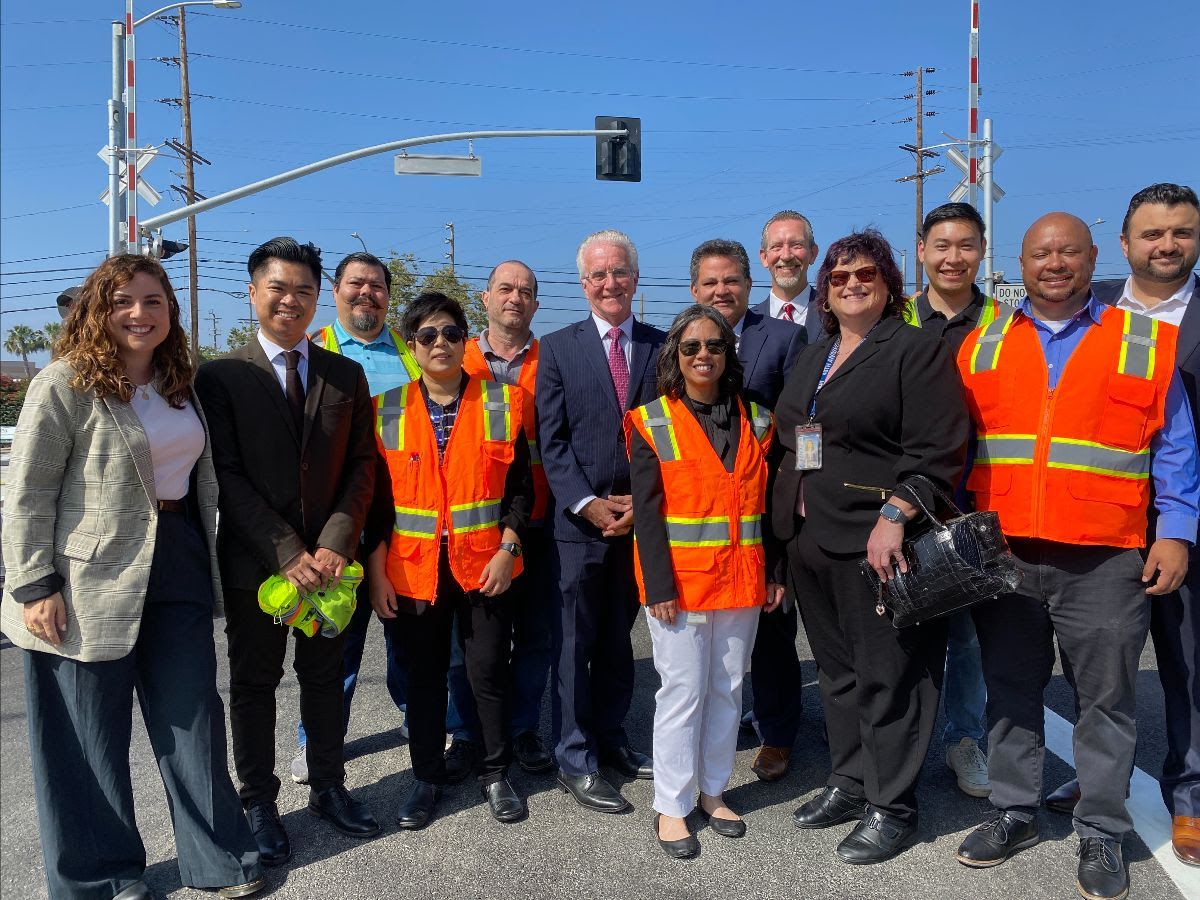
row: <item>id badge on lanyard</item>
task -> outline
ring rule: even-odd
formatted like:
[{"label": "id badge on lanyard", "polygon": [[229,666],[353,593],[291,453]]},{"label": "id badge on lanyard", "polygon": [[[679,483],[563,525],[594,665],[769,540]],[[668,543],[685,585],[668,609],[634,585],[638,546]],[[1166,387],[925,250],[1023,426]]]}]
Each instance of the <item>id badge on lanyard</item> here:
[{"label": "id badge on lanyard", "polygon": [[823,464],[823,429],[821,423],[815,421],[817,397],[824,386],[839,351],[841,341],[839,336],[833,342],[809,406],[809,419],[807,423],[795,426],[795,471],[809,471],[821,469]]}]

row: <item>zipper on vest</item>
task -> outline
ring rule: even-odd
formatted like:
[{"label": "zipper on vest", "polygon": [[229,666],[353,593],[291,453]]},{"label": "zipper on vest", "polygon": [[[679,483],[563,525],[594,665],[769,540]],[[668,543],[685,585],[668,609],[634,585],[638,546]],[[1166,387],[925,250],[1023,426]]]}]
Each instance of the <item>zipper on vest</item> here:
[{"label": "zipper on vest", "polygon": [[891,493],[891,489],[874,486],[864,485],[846,482],[843,482],[843,487],[850,489],[880,494],[880,500],[886,500]]}]

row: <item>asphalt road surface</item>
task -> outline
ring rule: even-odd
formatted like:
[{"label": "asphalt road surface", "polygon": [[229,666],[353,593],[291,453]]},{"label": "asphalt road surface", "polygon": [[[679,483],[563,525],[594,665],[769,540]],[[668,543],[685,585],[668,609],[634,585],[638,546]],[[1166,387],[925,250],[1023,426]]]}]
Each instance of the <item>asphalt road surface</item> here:
[{"label": "asphalt road surface", "polygon": [[[512,783],[529,797],[530,817],[504,826],[492,820],[473,781],[446,789],[436,820],[420,833],[397,830],[393,816],[411,782],[407,744],[398,732],[399,718],[384,685],[382,630],[373,624],[346,742],[348,787],[368,803],[384,827],[381,835],[364,843],[345,838],[306,812],[307,789],[292,784],[286,775],[293,754],[298,690],[289,666],[279,693],[277,771],[285,783],[278,801],[295,853],[288,866],[268,873],[273,898],[580,898],[876,898],[1007,900],[1075,897],[1075,840],[1068,818],[1042,812],[1043,843],[990,870],[971,870],[954,861],[954,853],[964,834],[990,813],[989,803],[959,793],[936,738],[920,783],[921,843],[886,864],[856,868],[840,863],[832,851],[851,826],[802,833],[791,825],[791,810],[821,789],[829,765],[811,655],[803,639],[805,712],[789,775],[778,784],[761,784],[750,770],[754,743],[744,734],[727,800],[749,821],[747,837],[731,841],[701,828],[702,855],[686,863],[665,858],[652,835],[651,782],[616,780],[636,809],[617,817],[585,811],[556,788],[552,775],[530,776],[513,767]],[[5,899],[46,898],[28,753],[20,650],[3,641],[0,658],[0,894]],[[177,898],[210,896],[181,887],[164,792],[135,706],[134,744],[130,752],[138,820],[148,855],[147,882],[158,895]],[[1164,750],[1161,695],[1151,646],[1143,653],[1139,692],[1141,731],[1137,766],[1157,776]],[[1186,880],[1181,891],[1137,834],[1128,836],[1123,847],[1132,874],[1132,898],[1175,898],[1200,895]],[[650,750],[655,676],[644,619],[634,629],[638,689],[627,723],[633,747]],[[1060,673],[1047,691],[1047,706],[1069,720],[1073,715],[1068,689]],[[1072,774],[1064,761],[1048,753],[1045,778],[1048,789]],[[221,689],[228,704],[224,636],[218,628]],[[544,707],[543,734],[548,727],[548,705]]]}]

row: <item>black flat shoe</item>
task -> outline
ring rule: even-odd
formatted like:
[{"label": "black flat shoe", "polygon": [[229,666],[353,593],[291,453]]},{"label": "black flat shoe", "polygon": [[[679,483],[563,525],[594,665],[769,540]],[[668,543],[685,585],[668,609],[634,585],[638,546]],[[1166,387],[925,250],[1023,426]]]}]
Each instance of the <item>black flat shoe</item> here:
[{"label": "black flat shoe", "polygon": [[557,782],[561,790],[571,794],[580,805],[592,810],[604,813],[621,813],[631,808],[627,800],[599,773],[591,773],[579,776],[568,775],[560,771],[557,776]]},{"label": "black flat shoe", "polygon": [[659,837],[659,821],[662,815],[656,814],[654,820],[654,833],[661,847],[666,855],[674,859],[691,859],[700,853],[700,843],[694,834],[689,834],[686,838],[677,840],[665,840]]},{"label": "black flat shoe", "polygon": [[440,788],[433,784],[419,780],[415,780],[406,800],[397,813],[397,825],[402,829],[417,830],[425,827],[432,818],[440,795]]},{"label": "black flat shoe", "polygon": [[353,797],[343,785],[338,784],[322,790],[310,790],[310,797],[307,809],[310,814],[325,820],[341,833],[354,838],[367,838],[379,833],[380,827],[365,804]]},{"label": "black flat shoe", "polygon": [[631,749],[627,746],[623,746],[600,751],[599,758],[600,764],[612,768],[626,777],[649,780],[653,779],[653,762],[650,756]]},{"label": "black flat shoe", "polygon": [[445,780],[446,784],[458,784],[477,771],[479,757],[478,751],[473,741],[455,738],[444,754]]},{"label": "black flat shoe", "polygon": [[880,863],[892,858],[912,843],[917,833],[916,823],[908,823],[873,809],[866,819],[858,824],[854,829],[836,848],[836,854],[844,862],[854,865],[866,865]]},{"label": "black flat shoe", "polygon": [[858,798],[834,787],[826,787],[818,796],[801,805],[793,814],[793,821],[796,827],[802,829],[819,829],[850,821],[861,820],[866,813],[868,804],[865,798]]},{"label": "black flat shoe", "polygon": [[519,766],[525,771],[532,774],[546,773],[554,768],[554,759],[544,746],[538,735],[533,732],[525,732],[515,737],[513,741],[513,754]]},{"label": "black flat shoe", "polygon": [[973,830],[960,845],[956,857],[961,864],[977,868],[985,868],[1001,864],[1018,851],[1036,845],[1040,839],[1039,826],[1036,818],[1026,822],[1007,812],[1002,812]]},{"label": "black flat shoe", "polygon": [[260,854],[260,861],[264,866],[273,867],[286,863],[291,856],[290,843],[275,803],[268,800],[260,800],[249,805],[244,811]]},{"label": "black flat shoe", "polygon": [[525,802],[513,789],[507,779],[501,779],[495,782],[482,786],[481,790],[490,807],[491,813],[496,820],[503,823],[514,822],[524,817],[527,812],[527,807]]},{"label": "black flat shoe", "polygon": [[1080,895],[1088,900],[1123,900],[1129,893],[1129,875],[1123,861],[1121,845],[1116,839],[1105,837],[1082,837],[1078,850],[1077,888]]},{"label": "black flat shoe", "polygon": [[731,838],[742,838],[745,834],[747,829],[745,819],[734,820],[730,819],[715,817],[698,805],[697,808],[700,814],[714,832],[720,835]]}]

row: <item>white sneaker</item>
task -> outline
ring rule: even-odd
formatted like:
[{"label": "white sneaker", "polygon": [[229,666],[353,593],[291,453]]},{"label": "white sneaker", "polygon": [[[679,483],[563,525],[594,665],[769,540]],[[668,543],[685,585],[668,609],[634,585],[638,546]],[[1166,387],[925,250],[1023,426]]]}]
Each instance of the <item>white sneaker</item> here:
[{"label": "white sneaker", "polygon": [[946,764],[956,775],[959,789],[970,796],[984,798],[989,796],[991,792],[987,769],[987,757],[974,739],[965,736],[959,743],[946,746]]}]

